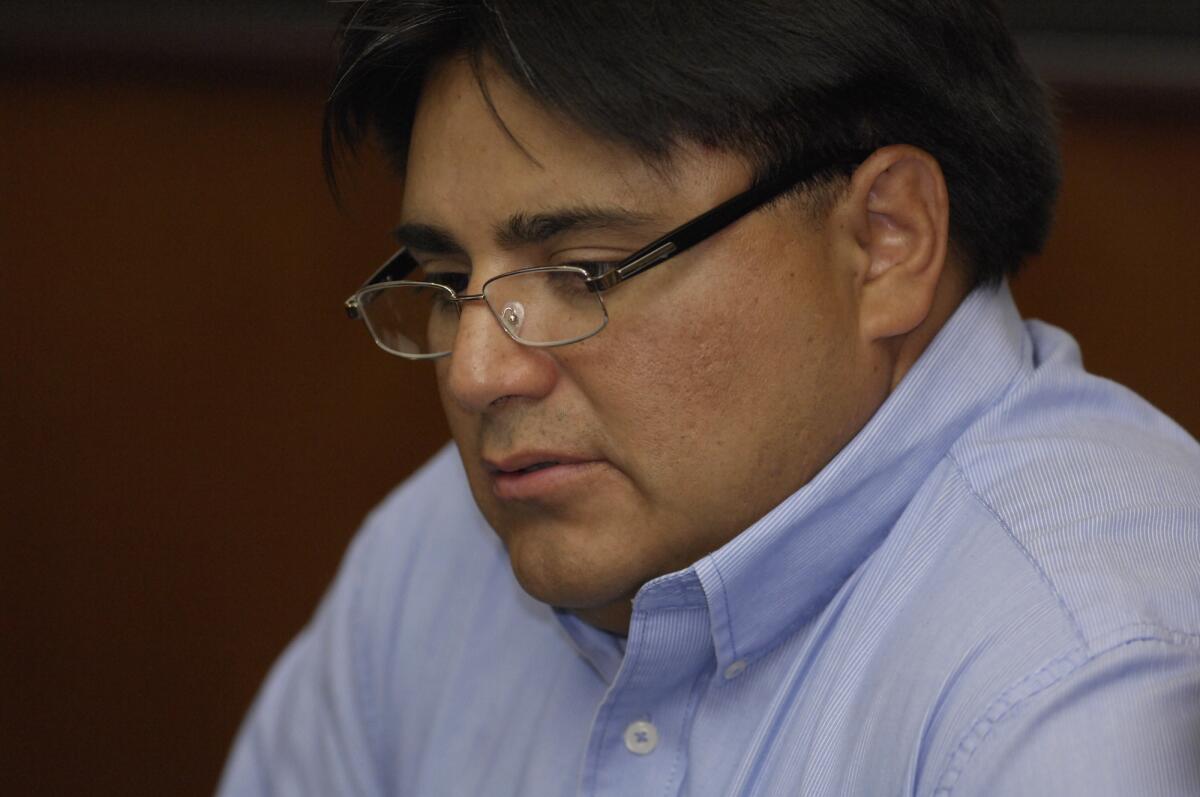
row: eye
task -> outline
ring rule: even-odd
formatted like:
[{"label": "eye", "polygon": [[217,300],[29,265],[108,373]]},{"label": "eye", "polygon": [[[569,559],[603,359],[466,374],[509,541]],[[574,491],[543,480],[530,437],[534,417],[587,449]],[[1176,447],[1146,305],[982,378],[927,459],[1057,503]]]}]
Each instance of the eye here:
[{"label": "eye", "polygon": [[418,263],[411,253],[403,249],[394,259],[386,270],[379,275],[376,281],[391,281],[409,279],[414,279],[412,275],[418,271],[420,267]]},{"label": "eye", "polygon": [[609,271],[617,265],[617,261],[578,261],[562,264],[584,269],[587,273],[589,278],[595,278]]},{"label": "eye", "polygon": [[422,268],[423,276],[422,281],[430,282],[448,287],[457,294],[466,290],[470,276],[467,272],[457,269],[440,268],[436,266],[426,266]]}]

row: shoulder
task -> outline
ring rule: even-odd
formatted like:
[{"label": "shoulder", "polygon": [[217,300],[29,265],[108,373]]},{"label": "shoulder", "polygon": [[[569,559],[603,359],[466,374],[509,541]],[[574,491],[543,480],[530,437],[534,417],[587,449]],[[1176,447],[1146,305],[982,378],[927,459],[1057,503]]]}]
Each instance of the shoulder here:
[{"label": "shoulder", "polygon": [[368,516],[363,529],[364,533],[375,535],[392,544],[401,544],[406,537],[412,537],[420,528],[434,524],[459,525],[473,513],[474,505],[465,474],[455,446],[451,443],[446,445],[407,479],[392,490]]},{"label": "shoulder", "polygon": [[392,491],[370,512],[358,534],[358,543],[370,551],[361,564],[372,569],[371,577],[392,583],[409,581],[416,573],[409,569],[419,562],[422,568],[468,568],[494,564],[504,557],[503,549],[475,504],[455,445],[447,444],[426,463]]},{"label": "shoulder", "polygon": [[1184,430],[1129,389],[1083,371],[1073,339],[1058,330],[1033,321],[1034,369],[955,444],[950,455],[972,493],[1053,590],[1090,648],[1160,628],[1165,632],[1200,633],[1200,591],[1195,574],[1200,572],[1200,446]]},{"label": "shoulder", "polygon": [[419,759],[426,747],[401,742],[424,737],[440,707],[449,704],[470,680],[447,678],[446,672],[469,670],[475,661],[494,662],[509,636],[518,638],[511,650],[527,650],[523,642],[547,636],[549,610],[533,611],[517,587],[502,546],[475,507],[455,448],[448,446],[379,504],[356,534],[334,580],[309,624],[276,664],[240,732],[222,782],[221,794],[275,793],[284,784],[302,784],[313,794],[383,794],[400,771],[412,778],[423,771]]},{"label": "shoulder", "polygon": [[[1029,325],[1034,367],[976,422],[950,450],[943,489],[961,494],[959,548],[972,539],[987,555],[955,557],[955,579],[972,587],[993,582],[994,599],[972,607],[993,619],[1004,644],[975,661],[962,681],[973,685],[971,699],[953,700],[956,716],[931,757],[937,794],[1113,793],[1174,793],[1179,784],[1194,785],[1200,771],[1190,768],[1200,730],[1200,572],[1200,447],[1187,433],[1131,390],[1084,372],[1073,340],[1059,330],[1034,322]],[[977,674],[983,668],[993,675],[985,683]],[[1003,571],[1003,586],[990,574]],[[1147,786],[1157,777],[1163,789]]]},{"label": "shoulder", "polygon": [[438,633],[440,623],[454,607],[489,598],[474,593],[511,580],[507,555],[499,540],[476,507],[456,447],[449,443],[408,479],[397,487],[368,515],[344,563],[342,579],[355,583],[361,620],[372,628],[389,630],[384,639],[402,630],[406,636],[423,632]]},{"label": "shoulder", "polygon": [[1200,794],[1200,769],[1197,765],[1196,745],[1200,737],[1200,637],[1177,635],[1171,639],[1135,639],[1094,651],[1078,650],[1051,660],[999,693],[978,713],[947,754],[938,757],[926,792],[941,797],[960,794],[1019,795],[1167,795]]},{"label": "shoulder", "polygon": [[[515,578],[505,546],[480,512],[473,497],[456,447],[450,443],[392,493],[368,516],[338,578],[355,589],[355,615],[366,649],[378,672],[386,672],[411,683],[428,683],[442,679],[447,669],[485,651],[495,651],[521,639],[529,650],[562,633],[550,607],[536,601],[522,590]],[[426,699],[434,690],[420,689],[420,700]],[[465,644],[474,645],[475,655]]]}]

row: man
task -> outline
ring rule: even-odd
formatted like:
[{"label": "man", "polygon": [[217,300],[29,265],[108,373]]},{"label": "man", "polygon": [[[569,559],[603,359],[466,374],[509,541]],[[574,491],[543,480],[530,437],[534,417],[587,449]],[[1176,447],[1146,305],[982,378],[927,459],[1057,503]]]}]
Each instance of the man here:
[{"label": "man", "polygon": [[328,111],[329,154],[376,132],[404,178],[398,233],[403,248],[347,303],[387,352],[433,364],[454,441],[369,518],[313,622],[278,663],[242,731],[223,781],[223,794],[508,795],[1059,795],[1200,794],[1200,455],[1191,437],[1125,389],[1085,374],[1069,335],[1017,315],[1004,280],[1044,240],[1057,183],[1056,143],[1043,99],[991,3],[960,0],[603,2],[358,2],[345,23],[341,62]]}]

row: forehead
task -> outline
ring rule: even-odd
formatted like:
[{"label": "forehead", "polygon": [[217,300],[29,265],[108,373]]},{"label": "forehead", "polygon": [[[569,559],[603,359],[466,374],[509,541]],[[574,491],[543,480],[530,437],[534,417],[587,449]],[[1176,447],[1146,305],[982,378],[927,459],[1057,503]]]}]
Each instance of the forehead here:
[{"label": "forehead", "polygon": [[708,195],[713,185],[745,182],[750,172],[736,157],[685,146],[675,148],[669,162],[651,163],[628,147],[590,134],[539,104],[485,59],[478,77],[464,57],[443,60],[430,71],[417,104],[405,172],[403,215],[444,218],[448,214],[460,217],[475,208],[494,208],[499,212],[543,209],[563,204],[618,204],[652,213],[671,206],[697,190]]}]

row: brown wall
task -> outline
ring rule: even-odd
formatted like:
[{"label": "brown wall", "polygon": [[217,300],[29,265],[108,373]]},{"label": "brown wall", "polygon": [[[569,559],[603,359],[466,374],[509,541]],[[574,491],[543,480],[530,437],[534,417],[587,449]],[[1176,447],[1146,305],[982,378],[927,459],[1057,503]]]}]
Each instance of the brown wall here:
[{"label": "brown wall", "polygon": [[386,490],[447,438],[430,397],[429,375],[373,351],[361,328],[345,319],[340,302],[388,250],[390,188],[380,179],[349,193],[350,216],[339,216],[328,197],[316,159],[321,81],[302,86],[266,80],[247,86],[198,78],[140,79],[122,72],[100,80],[28,79],[1,82],[0,257],[3,267],[0,366],[5,410],[0,420],[5,518],[3,715],[6,794],[209,794],[232,734],[269,662],[307,618],[361,517]]},{"label": "brown wall", "polygon": [[1196,184],[1200,179],[1200,98],[1090,95],[1066,98],[1063,119],[1064,188],[1053,235],[1045,253],[1017,280],[1014,289],[1024,314],[1064,326],[1079,339],[1088,369],[1131,386],[1177,420],[1195,436],[1200,436],[1200,250],[1198,243]]},{"label": "brown wall", "polygon": [[[211,792],[232,734],[269,664],[309,615],[361,516],[446,437],[425,371],[385,357],[340,313],[340,301],[387,251],[394,189],[369,171],[350,189],[347,215],[338,215],[325,192],[317,161],[320,76],[151,75],[120,69],[89,74],[0,77],[0,369],[4,528],[2,770],[7,793],[204,794]],[[1067,183],[1054,242],[1016,289],[1026,311],[1074,329],[1093,369],[1131,384],[1200,434],[1197,299],[1200,287],[1192,192],[1200,175],[1200,119],[1183,115],[1186,104],[1168,101],[1131,107],[1092,102],[1066,118]]]}]

